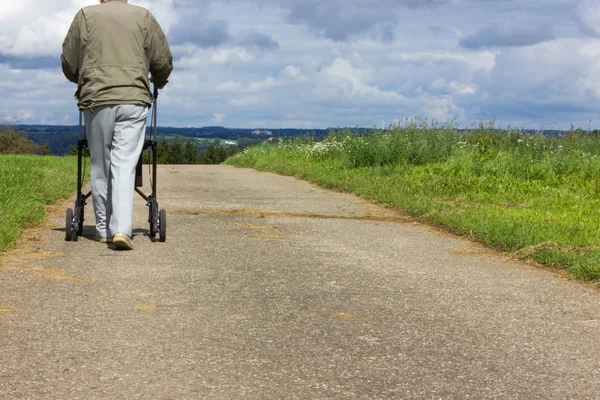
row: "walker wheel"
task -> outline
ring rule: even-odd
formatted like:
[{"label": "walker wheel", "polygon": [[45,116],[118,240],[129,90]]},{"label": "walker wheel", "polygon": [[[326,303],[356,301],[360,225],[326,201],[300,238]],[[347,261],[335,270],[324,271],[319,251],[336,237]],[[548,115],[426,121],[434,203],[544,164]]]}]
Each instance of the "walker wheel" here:
[{"label": "walker wheel", "polygon": [[84,214],[84,208],[85,204],[82,200],[81,204],[82,203],[79,209],[78,222],[77,226],[77,230],[76,234],[79,236],[82,236],[83,232]]},{"label": "walker wheel", "polygon": [[66,235],[65,240],[68,241],[72,241],[73,239],[73,210],[69,207],[66,211]]},{"label": "walker wheel", "polygon": [[152,199],[149,204],[149,212],[150,234],[150,238],[154,238],[159,231],[159,221],[158,208],[158,204],[156,200]]},{"label": "walker wheel", "polygon": [[159,240],[160,242],[164,242],[166,241],[166,237],[167,221],[166,211],[165,209],[161,209],[159,215]]}]

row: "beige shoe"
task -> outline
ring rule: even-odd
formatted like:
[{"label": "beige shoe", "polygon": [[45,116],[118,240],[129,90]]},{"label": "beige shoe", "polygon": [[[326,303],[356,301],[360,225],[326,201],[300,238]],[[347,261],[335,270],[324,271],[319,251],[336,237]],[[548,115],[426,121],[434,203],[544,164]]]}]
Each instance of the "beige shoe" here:
[{"label": "beige shoe", "polygon": [[123,233],[116,233],[113,238],[112,241],[117,250],[133,250],[133,246],[132,242],[130,238],[127,234]]},{"label": "beige shoe", "polygon": [[103,237],[96,233],[95,240],[101,243],[112,243],[112,238]]}]

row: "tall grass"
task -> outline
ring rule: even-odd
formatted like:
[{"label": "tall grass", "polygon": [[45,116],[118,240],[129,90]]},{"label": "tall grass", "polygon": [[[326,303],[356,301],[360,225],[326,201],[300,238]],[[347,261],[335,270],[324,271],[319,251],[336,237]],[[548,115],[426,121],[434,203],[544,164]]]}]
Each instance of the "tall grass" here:
[{"label": "tall grass", "polygon": [[579,279],[600,281],[600,138],[593,134],[574,130],[565,135],[550,136],[526,133],[515,129],[498,130],[491,126],[479,125],[470,130],[460,130],[451,124],[441,125],[424,121],[408,121],[385,131],[378,131],[362,136],[345,132],[331,135],[322,141],[306,140],[283,141],[276,145],[265,145],[250,149],[228,160],[229,164],[273,171],[301,177],[331,188],[342,189],[405,211],[424,220],[458,234],[467,236],[499,250],[513,252],[520,257],[537,261],[547,265],[566,269]]},{"label": "tall grass", "polygon": [[59,199],[67,198],[76,190],[77,174],[76,157],[31,156],[27,155],[0,155],[0,254],[14,244],[19,234],[25,228],[40,223],[43,219],[46,205],[52,204]]}]

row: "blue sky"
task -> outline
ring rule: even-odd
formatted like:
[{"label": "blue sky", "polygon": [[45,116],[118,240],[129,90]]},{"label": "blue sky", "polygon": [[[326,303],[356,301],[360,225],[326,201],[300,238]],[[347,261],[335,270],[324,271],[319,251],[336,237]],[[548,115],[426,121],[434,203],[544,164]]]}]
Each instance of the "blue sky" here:
[{"label": "blue sky", "polygon": [[[600,128],[600,0],[167,0],[130,0],[131,4],[150,8],[166,33],[175,57],[172,80],[160,97],[159,125],[182,126],[222,125],[228,127],[265,128],[321,128],[345,126],[379,127],[414,117],[444,122],[454,119],[461,127],[496,118],[497,125],[533,129],[568,129],[571,124],[585,128]],[[75,86],[64,79],[59,62],[62,41],[76,11],[83,6],[97,4],[97,0],[0,0],[0,122],[32,124],[76,124],[77,111],[73,97]]]}]

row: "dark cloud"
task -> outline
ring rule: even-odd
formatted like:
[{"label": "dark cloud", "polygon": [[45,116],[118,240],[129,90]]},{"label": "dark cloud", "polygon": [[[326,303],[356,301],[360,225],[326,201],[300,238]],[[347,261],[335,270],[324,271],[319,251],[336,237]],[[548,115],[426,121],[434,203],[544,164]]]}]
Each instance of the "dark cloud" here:
[{"label": "dark cloud", "polygon": [[499,24],[490,25],[481,29],[474,34],[463,38],[460,42],[461,47],[472,49],[478,49],[492,47],[500,47],[527,46],[555,39],[551,26],[538,26],[534,24],[524,22],[520,24],[507,24],[497,25]]},{"label": "dark cloud", "polygon": [[241,34],[234,37],[229,33],[229,26],[227,21],[200,21],[187,15],[183,14],[182,20],[171,28],[169,35],[169,42],[174,45],[187,43],[191,43],[199,47],[206,48],[223,46],[229,44],[238,44],[245,47],[253,47],[265,50],[275,50],[279,48],[279,43],[272,38],[272,36],[256,32],[250,32]]},{"label": "dark cloud", "polygon": [[216,47],[231,41],[231,36],[228,29],[228,23],[225,21],[212,21],[214,22],[199,21],[190,18],[178,23],[172,27],[169,36],[169,40],[171,44],[175,44],[192,43],[200,47]]},{"label": "dark cloud", "polygon": [[40,69],[61,68],[61,62],[59,57],[50,57],[52,56],[30,58],[26,57],[19,57],[15,56],[7,55],[0,53],[0,64],[4,64],[14,69]]},{"label": "dark cloud", "polygon": [[386,26],[389,38],[389,27],[395,20],[393,7],[384,7],[376,2],[369,0],[360,0],[350,2],[346,0],[331,0],[327,1],[315,0],[310,0],[302,2],[297,2],[290,8],[289,21],[296,24],[305,24],[322,36],[337,41],[344,41],[357,34],[363,33],[379,26]]},{"label": "dark cloud", "polygon": [[273,51],[279,49],[279,43],[273,39],[270,35],[259,33],[249,33],[251,34],[240,35],[242,36],[238,41],[242,46],[247,47],[257,47],[261,49]]},{"label": "dark cloud", "polygon": [[370,31],[375,29],[382,41],[393,41],[393,31],[398,22],[398,15],[406,8],[418,8],[435,6],[454,3],[454,0],[331,0],[324,1],[319,0],[303,0],[305,1],[281,2],[283,7],[290,9],[288,18],[290,22],[297,24],[304,24],[320,35],[336,41],[345,41],[356,35]]},{"label": "dark cloud", "polygon": [[576,8],[573,17],[581,30],[587,35],[594,37],[600,37],[600,5],[596,1],[586,0],[582,0]]},{"label": "dark cloud", "polygon": [[376,33],[379,38],[384,42],[386,43],[390,43],[394,41],[395,37],[395,28],[393,24],[389,23],[387,24],[382,24],[377,27],[377,31]]}]

